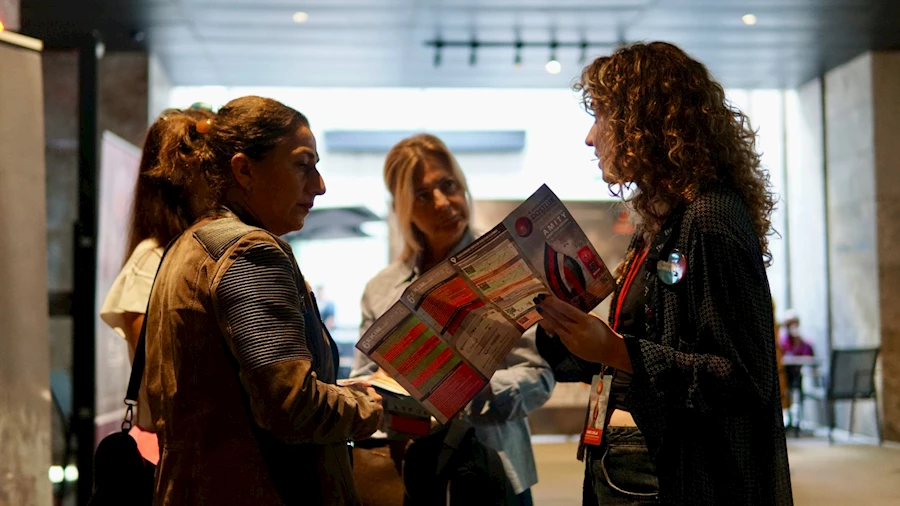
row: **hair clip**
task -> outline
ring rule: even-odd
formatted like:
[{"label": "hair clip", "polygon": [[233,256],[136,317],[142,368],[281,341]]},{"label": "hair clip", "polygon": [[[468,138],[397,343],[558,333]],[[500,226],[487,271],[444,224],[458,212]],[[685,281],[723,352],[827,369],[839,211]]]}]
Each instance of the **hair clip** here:
[{"label": "hair clip", "polygon": [[181,114],[183,112],[179,109],[175,108],[168,108],[166,109],[160,113],[159,118],[165,121],[169,119],[169,117],[177,114]]},{"label": "hair clip", "polygon": [[189,110],[198,110],[207,111],[211,113],[215,114],[216,112],[211,104],[204,102],[195,102],[188,107]]},{"label": "hair clip", "polygon": [[212,123],[212,119],[206,119],[202,120],[199,120],[196,124],[197,133],[204,134],[208,133],[211,129]]}]

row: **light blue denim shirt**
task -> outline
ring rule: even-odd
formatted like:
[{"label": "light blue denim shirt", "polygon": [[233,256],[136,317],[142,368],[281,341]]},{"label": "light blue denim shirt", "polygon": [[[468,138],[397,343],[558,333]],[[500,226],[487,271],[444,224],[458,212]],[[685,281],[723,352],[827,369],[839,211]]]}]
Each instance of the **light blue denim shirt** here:
[{"label": "light blue denim shirt", "polygon": [[[549,364],[538,354],[535,342],[535,326],[522,336],[491,379],[490,388],[470,402],[465,411],[468,420],[473,426],[480,442],[498,452],[517,495],[537,484],[537,475],[527,414],[540,407],[549,399],[555,384]],[[420,274],[416,259],[397,261],[381,271],[367,285],[361,300],[362,320],[360,336],[401,297],[402,293]],[[351,377],[365,376],[374,373],[379,366],[357,350]],[[468,232],[450,254],[454,254],[475,240]]]}]

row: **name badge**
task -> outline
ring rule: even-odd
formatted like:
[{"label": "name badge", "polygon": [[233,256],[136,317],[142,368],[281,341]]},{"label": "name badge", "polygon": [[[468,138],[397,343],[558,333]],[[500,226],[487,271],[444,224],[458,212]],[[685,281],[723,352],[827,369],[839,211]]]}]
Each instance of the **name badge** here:
[{"label": "name badge", "polygon": [[669,285],[673,285],[682,281],[687,271],[687,258],[677,250],[674,250],[669,254],[667,259],[662,259],[657,262],[657,274],[660,280]]},{"label": "name badge", "polygon": [[601,441],[606,419],[608,405],[611,391],[612,375],[607,374],[605,375],[596,375],[592,378],[590,399],[586,416],[585,425],[582,434],[582,443],[586,445],[599,446]]}]

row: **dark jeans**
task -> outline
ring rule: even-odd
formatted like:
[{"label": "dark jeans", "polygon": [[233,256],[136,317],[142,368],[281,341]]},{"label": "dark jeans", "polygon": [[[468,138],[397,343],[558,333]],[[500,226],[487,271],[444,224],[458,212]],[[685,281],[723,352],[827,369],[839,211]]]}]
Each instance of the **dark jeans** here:
[{"label": "dark jeans", "polygon": [[636,427],[614,427],[606,428],[603,437],[603,443],[598,447],[589,447],[586,456],[586,467],[583,492],[583,506],[589,506],[637,506],[658,504],[658,481],[655,468],[648,451],[643,436]]}]

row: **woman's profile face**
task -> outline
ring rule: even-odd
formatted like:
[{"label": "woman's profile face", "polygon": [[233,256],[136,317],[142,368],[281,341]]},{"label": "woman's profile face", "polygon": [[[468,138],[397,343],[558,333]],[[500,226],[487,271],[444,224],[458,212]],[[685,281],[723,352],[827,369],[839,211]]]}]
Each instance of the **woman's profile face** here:
[{"label": "woman's profile face", "polygon": [[302,228],[306,218],[313,206],[316,197],[325,193],[324,182],[316,166],[319,160],[316,144],[316,140],[308,126],[302,125],[294,132],[286,136],[260,161],[252,163],[252,177],[251,186],[246,189],[248,205],[251,211],[267,230],[277,235],[282,235]]},{"label": "woman's profile face", "polygon": [[604,134],[607,124],[606,116],[599,114],[594,115],[595,120],[585,140],[586,145],[593,147],[595,157],[598,163],[598,167],[601,171],[604,182],[611,184],[623,184],[627,181],[622,181],[612,165],[606,160],[610,151],[606,143],[606,138]]},{"label": "woman's profile face", "polygon": [[414,202],[411,222],[423,233],[431,248],[441,248],[451,246],[459,240],[468,225],[469,211],[465,193],[461,184],[453,175],[449,166],[437,157],[427,157],[421,169],[416,171],[413,184],[414,192]]}]

